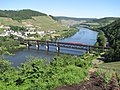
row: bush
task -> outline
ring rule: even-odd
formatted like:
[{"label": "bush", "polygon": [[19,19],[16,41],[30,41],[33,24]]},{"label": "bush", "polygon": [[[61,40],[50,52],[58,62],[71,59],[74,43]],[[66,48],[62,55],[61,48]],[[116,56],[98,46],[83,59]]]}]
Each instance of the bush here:
[{"label": "bush", "polygon": [[19,89],[20,90],[51,90],[59,86],[66,85],[70,85],[74,83],[79,83],[84,80],[85,80],[88,75],[88,68],[91,67],[91,63],[92,59],[94,56],[84,55],[81,57],[72,56],[68,55],[63,55],[58,57],[58,56],[55,57],[52,62],[49,62],[49,60],[36,58],[32,57],[29,58],[29,61],[21,65],[23,66],[18,69],[18,70],[15,69],[10,67],[10,66],[7,61],[2,61],[1,65],[1,71],[2,73],[0,75],[0,88],[1,90],[5,89],[8,90],[10,89],[15,90]]}]

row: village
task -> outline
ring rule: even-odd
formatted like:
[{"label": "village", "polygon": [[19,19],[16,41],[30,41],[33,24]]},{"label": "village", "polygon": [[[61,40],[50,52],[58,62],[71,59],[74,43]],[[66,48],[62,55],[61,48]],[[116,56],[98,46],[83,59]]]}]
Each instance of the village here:
[{"label": "village", "polygon": [[27,38],[32,39],[36,39],[35,35],[36,36],[37,35],[39,37],[44,37],[46,35],[51,35],[53,39],[55,36],[59,36],[60,35],[56,34],[55,35],[56,31],[49,31],[51,30],[48,31],[36,30],[38,28],[32,27],[27,27],[26,30],[22,31],[16,30],[16,31],[11,29],[11,27],[10,26],[0,25],[0,29],[2,29],[2,32],[0,32],[0,36],[4,36],[2,37],[7,36],[14,35],[16,38],[20,37],[24,39],[29,39]]}]

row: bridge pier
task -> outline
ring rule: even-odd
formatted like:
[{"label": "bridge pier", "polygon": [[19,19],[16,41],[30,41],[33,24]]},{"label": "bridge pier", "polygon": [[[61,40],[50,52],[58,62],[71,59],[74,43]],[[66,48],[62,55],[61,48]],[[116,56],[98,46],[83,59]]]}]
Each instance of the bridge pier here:
[{"label": "bridge pier", "polygon": [[59,53],[60,53],[60,47],[70,48],[77,49],[81,49],[86,50],[86,53],[90,53],[90,52],[94,51],[95,48],[95,52],[97,49],[98,51],[102,50],[103,51],[107,49],[110,49],[110,47],[98,46],[89,45],[80,43],[69,42],[71,43],[67,42],[57,42],[53,41],[55,42],[51,41],[47,41],[35,40],[24,40],[24,42],[26,45],[28,49],[31,45],[30,43],[34,42],[35,44],[36,42],[36,48],[39,49],[39,42],[43,42],[45,44],[46,42],[46,51],[49,51],[50,46],[56,46],[56,52]]},{"label": "bridge pier", "polygon": [[49,44],[47,40],[46,43],[46,50],[49,51]]},{"label": "bridge pier", "polygon": [[60,44],[58,42],[57,44],[56,47],[57,45],[56,49],[57,53],[60,53]]},{"label": "bridge pier", "polygon": [[28,40],[26,43],[27,48],[31,47],[30,46],[30,42]]},{"label": "bridge pier", "polygon": [[91,50],[90,46],[88,46],[88,50],[87,53],[89,54]]},{"label": "bridge pier", "polygon": [[39,41],[36,41],[36,49],[39,50]]},{"label": "bridge pier", "polygon": [[102,48],[102,52],[106,51],[105,50],[103,46]]}]

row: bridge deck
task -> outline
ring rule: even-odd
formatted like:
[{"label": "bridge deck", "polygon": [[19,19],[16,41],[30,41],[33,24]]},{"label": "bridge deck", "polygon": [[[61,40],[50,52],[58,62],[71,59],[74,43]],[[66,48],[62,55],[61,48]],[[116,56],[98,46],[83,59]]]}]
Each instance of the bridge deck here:
[{"label": "bridge deck", "polygon": [[[57,47],[57,44],[61,46],[61,47],[65,47],[60,45],[68,45],[80,46],[93,48],[104,49],[109,49],[110,47],[99,46],[89,45],[75,42],[59,42],[53,41],[49,41],[35,40],[23,40],[29,42],[29,41],[36,42],[41,43],[39,42],[43,43],[47,43],[52,46],[52,45],[55,46],[56,45]],[[66,46],[66,47],[67,47],[68,46]]]}]

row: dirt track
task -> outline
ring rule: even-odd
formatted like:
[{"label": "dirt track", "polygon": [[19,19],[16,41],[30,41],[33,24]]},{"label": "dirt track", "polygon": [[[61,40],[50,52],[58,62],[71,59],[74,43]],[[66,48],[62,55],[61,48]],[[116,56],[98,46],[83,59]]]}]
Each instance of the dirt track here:
[{"label": "dirt track", "polygon": [[98,77],[94,74],[92,74],[90,78],[90,80],[88,80],[84,81],[79,84],[68,85],[60,87],[58,87],[55,89],[53,90],[120,90],[120,88],[117,82],[116,76],[113,76],[110,82],[111,83],[106,84],[103,78]]}]

